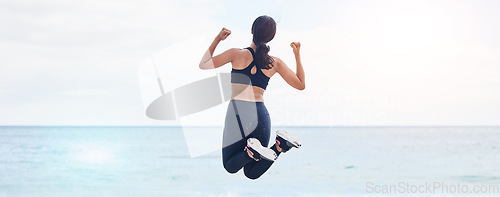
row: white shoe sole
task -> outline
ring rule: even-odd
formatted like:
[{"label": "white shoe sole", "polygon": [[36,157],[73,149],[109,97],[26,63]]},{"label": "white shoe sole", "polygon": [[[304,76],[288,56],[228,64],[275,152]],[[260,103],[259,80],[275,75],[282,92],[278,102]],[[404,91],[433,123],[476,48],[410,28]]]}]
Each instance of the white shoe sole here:
[{"label": "white shoe sole", "polygon": [[247,144],[253,149],[261,155],[261,158],[272,161],[274,161],[277,159],[277,155],[272,149],[265,147],[263,147],[258,139],[254,138],[250,138],[247,140]]},{"label": "white shoe sole", "polygon": [[291,135],[287,132],[285,131],[279,130],[275,133],[279,136],[284,139],[291,145],[296,148],[300,148],[302,144],[301,143],[297,138]]}]

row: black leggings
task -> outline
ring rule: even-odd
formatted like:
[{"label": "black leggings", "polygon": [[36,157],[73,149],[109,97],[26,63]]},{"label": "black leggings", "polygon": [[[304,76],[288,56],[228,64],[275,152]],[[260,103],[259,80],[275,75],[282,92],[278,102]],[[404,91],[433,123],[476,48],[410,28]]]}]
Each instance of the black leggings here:
[{"label": "black leggings", "polygon": [[[271,123],[270,116],[263,102],[255,102],[239,100],[230,100],[225,120],[225,125],[224,129],[222,155],[224,168],[230,173],[236,173],[243,167],[245,176],[251,179],[257,179],[269,169],[274,162],[263,159],[256,161],[248,156],[247,152],[243,150],[247,143],[247,139],[252,138],[257,138],[263,146],[267,147],[269,143],[271,131]],[[279,152],[276,149],[275,144],[272,148],[279,156]]]}]

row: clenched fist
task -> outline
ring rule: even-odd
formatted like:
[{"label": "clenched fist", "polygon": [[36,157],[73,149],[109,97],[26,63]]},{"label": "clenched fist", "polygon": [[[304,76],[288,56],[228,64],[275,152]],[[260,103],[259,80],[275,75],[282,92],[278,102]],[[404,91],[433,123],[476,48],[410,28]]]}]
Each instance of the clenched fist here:
[{"label": "clenched fist", "polygon": [[231,33],[232,32],[228,29],[224,27],[223,27],[221,31],[219,32],[218,37],[220,40],[225,40]]},{"label": "clenched fist", "polygon": [[300,52],[300,46],[301,46],[300,42],[293,42],[289,45],[293,48],[293,53],[295,54],[299,54]]}]

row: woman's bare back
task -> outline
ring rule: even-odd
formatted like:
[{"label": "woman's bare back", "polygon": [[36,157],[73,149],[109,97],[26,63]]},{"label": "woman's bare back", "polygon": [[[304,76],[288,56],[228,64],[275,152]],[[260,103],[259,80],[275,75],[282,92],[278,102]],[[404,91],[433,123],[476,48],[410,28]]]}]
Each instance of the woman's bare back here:
[{"label": "woman's bare back", "polygon": [[[243,84],[233,83],[232,86],[232,91],[233,93],[231,99],[242,100],[256,102],[263,102],[263,96],[265,91],[263,88],[256,86],[252,86],[247,84]],[[240,70],[245,68],[249,66],[253,66],[251,70],[251,74],[255,74],[259,68],[254,65],[249,65],[253,62],[253,57],[250,51],[244,49],[240,49],[237,54],[235,60],[232,61],[232,68]],[[277,72],[274,66],[270,69],[261,69],[265,76],[270,78]]]}]

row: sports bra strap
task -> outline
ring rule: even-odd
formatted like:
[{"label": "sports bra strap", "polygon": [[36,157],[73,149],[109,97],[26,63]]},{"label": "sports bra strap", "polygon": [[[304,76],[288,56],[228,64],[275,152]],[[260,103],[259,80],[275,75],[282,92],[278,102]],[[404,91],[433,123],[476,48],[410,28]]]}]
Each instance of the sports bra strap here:
[{"label": "sports bra strap", "polygon": [[244,49],[248,49],[251,53],[253,58],[255,59],[255,53],[253,49],[254,48],[248,47]]}]

